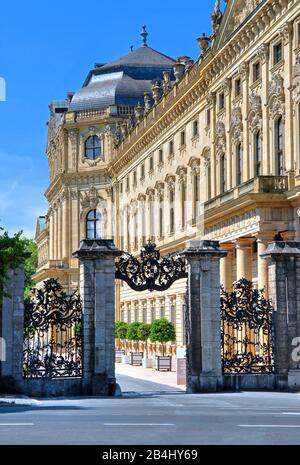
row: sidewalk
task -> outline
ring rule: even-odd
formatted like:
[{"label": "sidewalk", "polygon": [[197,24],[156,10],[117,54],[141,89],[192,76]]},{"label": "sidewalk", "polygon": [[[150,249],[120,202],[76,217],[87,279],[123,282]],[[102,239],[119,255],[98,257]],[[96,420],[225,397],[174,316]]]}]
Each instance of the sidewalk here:
[{"label": "sidewalk", "polygon": [[181,390],[185,391],[186,387],[181,385],[177,385],[177,372],[159,372],[152,369],[145,369],[140,366],[133,366],[125,364],[120,363],[116,363],[116,374],[124,375],[130,377],[152,382],[172,387]]}]

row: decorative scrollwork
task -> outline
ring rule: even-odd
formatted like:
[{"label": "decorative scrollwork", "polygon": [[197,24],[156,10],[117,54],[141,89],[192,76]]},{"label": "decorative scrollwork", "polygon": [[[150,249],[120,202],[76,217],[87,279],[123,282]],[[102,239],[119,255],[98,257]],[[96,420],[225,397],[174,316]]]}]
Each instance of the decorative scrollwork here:
[{"label": "decorative scrollwork", "polygon": [[221,286],[221,321],[222,325],[221,332],[223,369],[224,373],[272,373],[274,369],[272,335],[272,326],[273,308],[270,300],[265,299],[263,291],[255,288],[251,282],[245,279],[241,279],[234,284],[233,292],[228,292]]},{"label": "decorative scrollwork", "polygon": [[166,291],[176,280],[187,277],[186,264],[185,259],[177,254],[169,255],[161,258],[155,243],[149,241],[141,250],[139,259],[125,252],[121,258],[116,263],[116,278],[124,281],[134,290],[139,292],[147,290],[151,291]]},{"label": "decorative scrollwork", "polygon": [[82,306],[80,298],[76,291],[73,295],[68,295],[63,291],[59,282],[55,279],[50,279],[45,281],[42,289],[35,289],[31,300],[26,303],[25,309],[24,332],[24,360],[23,369],[25,378],[37,378],[82,377],[82,339],[81,335],[82,329],[81,321],[82,313]]}]

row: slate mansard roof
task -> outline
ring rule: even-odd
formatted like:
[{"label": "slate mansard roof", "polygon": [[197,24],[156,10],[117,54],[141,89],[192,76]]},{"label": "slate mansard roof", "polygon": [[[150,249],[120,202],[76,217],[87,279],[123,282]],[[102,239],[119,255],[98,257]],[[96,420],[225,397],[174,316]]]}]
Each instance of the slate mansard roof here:
[{"label": "slate mansard roof", "polygon": [[149,92],[151,89],[151,82],[155,79],[161,79],[163,75],[163,71],[169,71],[173,79],[173,66],[176,61],[147,46],[143,46],[108,64],[102,65],[95,65],[94,69],[90,71],[81,89],[74,95],[70,104],[69,111],[77,111],[89,109],[96,109],[105,108],[109,106],[134,106],[143,101],[144,92]]}]

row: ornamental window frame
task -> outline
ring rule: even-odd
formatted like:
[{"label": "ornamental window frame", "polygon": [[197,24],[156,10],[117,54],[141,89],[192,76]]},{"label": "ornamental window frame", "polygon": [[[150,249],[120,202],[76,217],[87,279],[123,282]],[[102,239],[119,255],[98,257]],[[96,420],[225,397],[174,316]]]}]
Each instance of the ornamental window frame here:
[{"label": "ornamental window frame", "polygon": [[[103,134],[98,128],[94,127],[90,127],[85,130],[81,132],[79,145],[80,159],[82,164],[86,164],[93,167],[101,163],[105,162],[105,156],[104,143]],[[97,137],[99,140],[100,150],[100,154],[98,157],[91,159],[86,157],[86,145],[88,141],[91,137]]]}]

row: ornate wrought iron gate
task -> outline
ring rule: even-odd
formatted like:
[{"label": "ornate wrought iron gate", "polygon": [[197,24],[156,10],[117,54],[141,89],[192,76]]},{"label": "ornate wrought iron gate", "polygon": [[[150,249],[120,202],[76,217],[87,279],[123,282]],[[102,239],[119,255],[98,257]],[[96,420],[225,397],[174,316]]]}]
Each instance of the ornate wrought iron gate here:
[{"label": "ornate wrought iron gate", "polygon": [[230,373],[244,374],[253,373],[270,373],[274,372],[273,350],[272,325],[273,308],[270,301],[265,298],[262,291],[254,288],[253,284],[246,279],[242,279],[234,284],[233,292],[228,292],[221,288],[221,329],[223,373]]},{"label": "ornate wrought iron gate", "polygon": [[140,292],[147,290],[151,291],[164,291],[170,288],[175,281],[183,278],[187,278],[186,263],[185,259],[178,254],[172,254],[161,258],[155,243],[148,241],[141,250],[139,259],[124,251],[121,258],[116,263],[116,278],[124,281],[134,290]]},{"label": "ornate wrought iron gate", "polygon": [[42,289],[35,289],[33,297],[30,302],[26,304],[25,310],[24,333],[24,356],[23,373],[25,378],[39,378],[82,377],[82,327],[81,323],[82,311],[81,301],[79,295],[75,293],[69,296],[63,291],[61,286],[58,281],[54,279],[46,280]]}]

